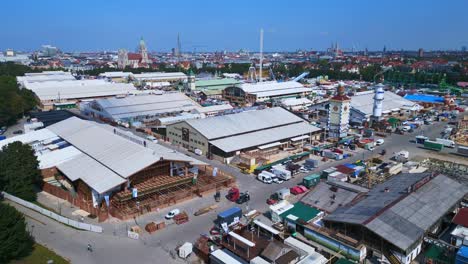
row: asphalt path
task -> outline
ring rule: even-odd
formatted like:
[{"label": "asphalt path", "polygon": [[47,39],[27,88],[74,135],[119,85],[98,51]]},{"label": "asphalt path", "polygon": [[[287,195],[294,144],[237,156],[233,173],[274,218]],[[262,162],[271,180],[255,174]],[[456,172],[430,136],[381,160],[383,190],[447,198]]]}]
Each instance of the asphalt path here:
[{"label": "asphalt path", "polygon": [[[25,214],[29,229],[38,242],[52,248],[59,254],[69,259],[74,263],[185,263],[180,260],[173,260],[168,252],[185,241],[193,242],[201,234],[207,233],[212,226],[217,213],[234,205],[223,197],[228,190],[224,190],[222,199],[216,210],[201,216],[193,216],[194,212],[204,206],[216,203],[211,195],[189,201],[142,216],[130,221],[109,221],[101,224],[104,229],[104,233],[100,234],[84,231],[80,231],[63,225],[36,212],[15,204],[18,209]],[[410,142],[417,135],[422,133],[432,138],[437,137],[444,128],[445,123],[439,122],[430,126],[426,126],[410,134],[400,135],[392,135],[385,138],[385,143],[381,146],[376,147],[375,151],[360,150],[348,159],[323,163],[318,168],[311,172],[299,174],[292,179],[281,184],[264,184],[257,180],[254,175],[241,173],[237,168],[190,153],[180,148],[164,143],[164,145],[197,158],[231,174],[235,177],[241,191],[249,191],[251,195],[251,202],[240,206],[245,210],[255,209],[264,213],[269,209],[266,200],[272,193],[281,188],[289,188],[301,182],[303,177],[311,173],[320,171],[329,167],[375,156],[384,148],[387,153],[384,158],[389,159],[392,153],[404,149],[409,151],[411,156],[430,156],[434,153]],[[176,207],[189,212],[190,221],[182,225],[169,224],[165,229],[152,235],[143,234],[140,240],[133,240],[125,236],[127,227],[138,224],[142,227],[150,221],[162,221],[165,214],[170,210]],[[88,244],[92,244],[94,251],[89,253],[86,249]]]}]

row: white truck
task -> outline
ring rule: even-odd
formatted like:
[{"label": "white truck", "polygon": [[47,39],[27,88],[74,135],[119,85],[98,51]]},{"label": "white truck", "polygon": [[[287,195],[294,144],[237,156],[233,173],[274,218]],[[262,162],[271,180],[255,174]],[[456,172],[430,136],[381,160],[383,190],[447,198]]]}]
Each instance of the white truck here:
[{"label": "white truck", "polygon": [[286,181],[287,180],[291,179],[291,171],[287,170],[284,166],[273,166],[272,169],[272,173],[278,177],[278,178]]},{"label": "white truck", "polygon": [[455,142],[451,140],[447,139],[436,138],[436,142],[440,144],[444,145],[444,147],[454,148],[455,146]]},{"label": "white truck", "polygon": [[276,175],[267,171],[262,171],[259,175],[258,173],[257,179],[264,183],[271,184],[273,182],[273,178],[277,177],[276,176]]}]

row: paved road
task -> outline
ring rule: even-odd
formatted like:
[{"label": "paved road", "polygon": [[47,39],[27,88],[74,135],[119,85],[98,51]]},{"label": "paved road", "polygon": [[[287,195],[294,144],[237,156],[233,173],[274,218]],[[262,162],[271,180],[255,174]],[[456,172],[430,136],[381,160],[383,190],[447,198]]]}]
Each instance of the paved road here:
[{"label": "paved road", "polygon": [[[169,225],[163,230],[151,235],[145,233],[138,242],[125,237],[126,229],[130,226],[135,225],[135,221],[119,221],[114,219],[102,224],[104,231],[103,235],[80,231],[67,227],[28,209],[17,206],[22,212],[34,218],[27,218],[27,222],[38,242],[43,243],[54,249],[60,254],[71,259],[73,263],[129,263],[133,262],[142,263],[181,263],[181,260],[172,260],[168,252],[185,241],[194,241],[200,234],[208,232],[218,212],[234,205],[223,198],[217,210],[201,216],[196,217],[192,214],[199,208],[216,203],[211,195],[207,197],[194,199],[172,207],[163,209],[159,212],[151,213],[137,218],[136,222],[142,227],[150,221],[163,221],[163,216],[170,210],[176,207],[187,211],[190,216],[190,222],[180,226]],[[252,198],[248,205],[242,205],[243,209],[255,209],[265,212],[268,208],[265,201],[270,194],[281,188],[291,187],[302,181],[305,174],[296,175],[293,179],[282,184],[264,184],[256,180],[253,175],[242,174],[238,169],[215,161],[209,160],[204,157],[196,157],[235,176],[241,191],[249,190]],[[436,123],[435,125],[427,126],[411,134],[401,135],[395,135],[385,138],[385,144],[376,148],[374,152],[362,150],[347,160],[327,162],[320,165],[315,171],[319,171],[329,167],[344,163],[352,162],[375,155],[384,147],[387,151],[386,159],[390,157],[392,153],[404,149],[410,151],[411,155],[428,156],[433,152],[419,148],[416,144],[408,142],[422,132],[431,137],[436,137],[443,129],[445,123]],[[88,253],[85,246],[89,243],[94,244],[94,253]],[[168,146],[186,154],[185,150],[169,145]],[[193,152],[188,154],[194,156]],[[38,220],[46,224],[41,224]]]}]

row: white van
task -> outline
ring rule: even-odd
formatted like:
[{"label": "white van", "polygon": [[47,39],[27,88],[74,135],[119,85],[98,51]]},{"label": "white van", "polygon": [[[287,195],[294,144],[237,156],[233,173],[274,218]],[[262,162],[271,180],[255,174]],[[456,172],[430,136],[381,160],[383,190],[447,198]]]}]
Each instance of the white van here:
[{"label": "white van", "polygon": [[262,171],[257,177],[257,179],[264,183],[271,184],[273,181],[273,179],[275,176],[276,175],[267,171]]}]

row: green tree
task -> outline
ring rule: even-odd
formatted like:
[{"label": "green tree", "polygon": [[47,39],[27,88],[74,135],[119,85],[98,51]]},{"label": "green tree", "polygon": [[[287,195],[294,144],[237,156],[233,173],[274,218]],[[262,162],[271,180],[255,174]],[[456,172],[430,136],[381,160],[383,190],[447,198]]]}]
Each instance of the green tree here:
[{"label": "green tree", "polygon": [[33,92],[29,90],[25,89],[19,89],[14,76],[0,76],[0,126],[9,125],[15,123],[17,119],[27,112],[33,109],[38,103],[37,98]]},{"label": "green tree", "polygon": [[33,150],[30,146],[17,141],[3,147],[2,151],[0,153],[0,191],[5,191],[11,194],[28,201],[35,201],[36,197],[35,186],[41,183],[41,175],[38,166],[39,164]]},{"label": "green tree", "polygon": [[33,250],[34,240],[33,238],[26,229],[26,224],[23,215],[17,211],[14,207],[4,203],[0,203],[0,263],[7,263],[12,260],[24,257],[30,254]]}]

